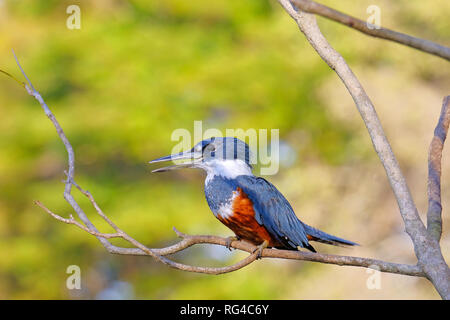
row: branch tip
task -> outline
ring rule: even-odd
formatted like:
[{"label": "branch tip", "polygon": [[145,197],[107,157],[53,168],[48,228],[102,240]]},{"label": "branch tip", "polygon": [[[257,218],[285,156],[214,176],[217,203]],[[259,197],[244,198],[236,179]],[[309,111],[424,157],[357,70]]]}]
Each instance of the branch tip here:
[{"label": "branch tip", "polygon": [[174,225],[173,230],[179,238],[187,238],[188,236],[187,234],[183,233],[180,231],[179,231]]}]

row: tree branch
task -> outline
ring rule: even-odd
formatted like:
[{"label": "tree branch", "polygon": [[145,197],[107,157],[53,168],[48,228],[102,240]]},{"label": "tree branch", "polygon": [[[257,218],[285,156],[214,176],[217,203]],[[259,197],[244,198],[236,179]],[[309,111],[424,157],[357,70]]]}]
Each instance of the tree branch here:
[{"label": "tree branch", "polygon": [[[343,256],[288,250],[264,249],[262,253],[262,257],[267,258],[276,258],[317,262],[342,266],[352,266],[370,268],[383,272],[413,276],[421,277],[425,276],[421,268],[416,265],[399,264],[373,259],[348,256]],[[181,232],[174,228],[175,232],[182,240],[175,244],[161,249],[149,249],[161,256],[170,255],[177,253],[197,244],[212,244],[216,245],[227,246],[228,238],[206,235],[188,235]],[[237,263],[231,266],[220,268],[203,268],[206,272],[201,272],[201,267],[177,268],[181,270],[213,274],[218,274],[231,272],[240,269],[256,260],[255,246],[245,241],[232,241],[230,247],[251,253],[251,255]],[[91,230],[78,222],[70,215],[70,219],[64,218],[52,212],[39,201],[35,201],[36,204],[57,220],[69,224],[73,224],[88,233],[97,237],[102,237],[107,239],[114,238],[121,238],[130,242],[130,239],[126,238],[121,230],[115,233],[102,233]],[[131,255],[148,255],[146,251],[141,250]]]},{"label": "tree branch", "polygon": [[428,40],[422,39],[405,34],[385,28],[369,28],[367,22],[348,15],[326,6],[310,0],[291,0],[295,7],[305,12],[316,14],[342,24],[371,36],[388,40],[414,48],[418,50],[432,54],[450,61],[450,48]]},{"label": "tree branch", "polygon": [[[58,220],[69,224],[73,224],[96,237],[109,252],[120,254],[134,254],[140,251],[171,267],[182,270],[194,272],[216,274],[233,271],[243,267],[247,265],[256,259],[257,253],[253,253],[248,257],[232,266],[220,268],[196,267],[175,262],[164,257],[156,253],[151,249],[138,242],[116,226],[100,209],[89,192],[82,189],[74,182],[75,160],[74,151],[61,126],[45,102],[40,94],[33,86],[20,64],[13,50],[13,52],[16,62],[27,81],[24,86],[28,93],[38,101],[46,114],[55,127],[57,132],[65,147],[68,154],[68,165],[69,169],[65,172],[67,176],[65,183],[64,198],[72,207],[84,224],[84,226],[74,220],[72,216],[68,220],[52,212],[38,201],[34,202],[48,213]],[[76,186],[84,195],[88,197],[98,213],[109,225],[115,229],[117,233],[113,234],[105,234],[98,231],[75,200],[71,193],[72,185]],[[127,241],[137,248],[123,248],[112,245],[107,239],[115,237],[120,237]]]},{"label": "tree branch", "polygon": [[450,271],[442,255],[439,244],[436,240],[430,237],[419,215],[402,172],[385,134],[373,104],[360,83],[344,59],[328,42],[319,29],[314,15],[301,11],[297,11],[289,0],[277,0],[296,22],[299,28],[319,55],[338,75],[352,97],[369,133],[374,148],[385,170],[392,189],[396,198],[405,227],[407,233],[413,242],[415,253],[418,259],[418,263],[441,296],[445,299],[450,299]]},{"label": "tree branch", "polygon": [[442,214],[441,195],[441,164],[442,152],[449,128],[450,120],[450,96],[446,96],[443,101],[440,117],[437,125],[430,145],[428,161],[428,201],[427,224],[427,229],[431,236],[438,241],[440,240],[442,232],[442,219],[441,212]]},{"label": "tree branch", "polygon": [[[197,235],[193,236],[182,233],[174,228],[174,230],[182,240],[175,244],[164,248],[149,248],[136,240],[123,231],[107,217],[98,205],[90,192],[80,187],[73,179],[75,166],[73,149],[63,130],[39,93],[32,86],[27,76],[26,78],[28,83],[24,86],[28,93],[38,101],[46,114],[53,124],[68,153],[68,162],[69,170],[65,172],[67,176],[65,184],[64,198],[72,207],[84,224],[78,223],[70,213],[68,220],[53,212],[40,202],[35,200],[35,204],[57,220],[65,223],[74,225],[97,238],[110,253],[126,255],[143,255],[150,256],[163,263],[173,268],[185,271],[210,274],[221,274],[236,271],[254,262],[258,256],[257,247],[244,241],[233,241],[229,245],[227,238],[205,235]],[[357,257],[332,255],[288,250],[264,249],[261,257],[268,258],[276,258],[309,261],[344,266],[352,266],[376,269],[383,272],[422,277],[426,276],[419,265],[398,264],[374,259]],[[186,249],[197,244],[212,244],[226,246],[250,253],[247,257],[230,266],[216,268],[187,265],[173,261],[165,257]],[[96,211],[115,231],[114,233],[102,233],[95,227],[75,200],[71,194],[72,186],[74,186],[89,199]],[[132,248],[117,247],[107,240],[112,238],[120,238],[135,246]],[[25,74],[16,57],[16,61],[24,76]]]}]

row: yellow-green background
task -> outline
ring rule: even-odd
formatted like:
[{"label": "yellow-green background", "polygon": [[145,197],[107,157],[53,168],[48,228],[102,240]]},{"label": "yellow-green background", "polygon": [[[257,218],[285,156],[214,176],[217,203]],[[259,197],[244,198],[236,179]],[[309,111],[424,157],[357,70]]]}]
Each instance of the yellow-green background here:
[{"label": "yellow-green background", "polygon": [[[172,226],[188,233],[231,235],[210,213],[203,195],[203,173],[190,170],[155,175],[146,161],[169,153],[175,143],[169,139],[176,128],[193,129],[193,120],[203,120],[205,128],[279,129],[281,139],[294,150],[295,164],[282,166],[277,175],[267,177],[286,195],[302,221],[362,244],[360,248],[348,249],[315,245],[322,252],[372,257],[397,262],[415,263],[411,242],[406,234],[391,190],[352,100],[334,72],[321,60],[276,1],[254,0],[187,1],[183,0],[98,0],[92,1],[0,0],[0,68],[20,77],[11,52],[13,47],[26,71],[59,120],[76,151],[76,180],[91,191],[105,212],[124,230],[149,247],[160,247],[177,241]],[[192,298],[197,299],[311,299],[315,298],[390,299],[439,298],[427,280],[397,275],[381,274],[381,289],[369,290],[366,283],[371,274],[362,269],[303,262],[263,259],[239,271],[219,276],[195,274],[174,270],[147,257],[109,255],[96,239],[73,226],[57,222],[32,203],[37,199],[64,217],[72,211],[62,198],[66,152],[42,109],[18,84],[2,75],[0,79],[0,299],[55,298],[59,299],[108,297],[113,292],[119,298],[158,299]],[[443,96],[450,93],[450,64],[444,60],[397,44],[368,37],[319,17],[322,32],[350,64],[372,98],[421,212],[426,211],[426,154]],[[381,25],[450,45],[450,4],[447,0],[355,1],[321,1],[365,20],[369,4],[381,7]],[[185,263],[219,266],[229,264],[245,255],[206,245],[188,250],[174,258]],[[449,259],[450,155],[448,145],[443,157],[444,255]],[[77,264],[81,269],[82,291],[66,289],[66,267]],[[81,30],[66,29],[66,7],[77,3],[81,9]],[[109,231],[83,197],[76,196],[101,231]]]}]

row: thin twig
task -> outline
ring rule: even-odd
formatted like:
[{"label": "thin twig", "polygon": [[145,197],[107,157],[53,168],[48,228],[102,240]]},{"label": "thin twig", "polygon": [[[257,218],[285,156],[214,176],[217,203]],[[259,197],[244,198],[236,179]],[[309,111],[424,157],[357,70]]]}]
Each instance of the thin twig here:
[{"label": "thin twig", "polygon": [[22,67],[19,62],[14,50],[12,48],[12,52],[15,60],[18,66],[21,71],[21,72],[27,81],[28,85],[31,87],[32,91],[36,91],[28,77],[24,71]]},{"label": "thin twig", "polygon": [[25,87],[26,84],[25,83],[20,81],[13,76],[9,73],[5,71],[1,70],[0,69],[0,73],[2,73],[11,78],[17,82],[23,87]]},{"label": "thin twig", "polygon": [[428,167],[428,201],[427,224],[427,229],[431,236],[438,241],[440,240],[442,232],[442,224],[441,185],[441,164],[442,152],[449,128],[450,120],[450,96],[446,96],[444,99],[439,119],[429,148]]},{"label": "thin twig", "polygon": [[35,204],[40,207],[54,218],[58,220],[67,224],[72,224],[89,233],[95,236],[104,238],[108,239],[113,238],[122,238],[122,234],[118,232],[114,233],[102,233],[91,230],[78,222],[74,219],[72,215],[71,214],[69,219],[61,217],[61,216],[56,214],[50,210],[44,205],[39,201],[34,201]]},{"label": "thin twig", "polygon": [[326,6],[310,0],[291,0],[292,3],[299,9],[306,12],[319,15],[352,28],[368,35],[399,43],[434,55],[450,61],[450,48],[431,41],[415,37],[395,31],[385,28],[371,25],[370,29],[367,22],[348,15]]}]

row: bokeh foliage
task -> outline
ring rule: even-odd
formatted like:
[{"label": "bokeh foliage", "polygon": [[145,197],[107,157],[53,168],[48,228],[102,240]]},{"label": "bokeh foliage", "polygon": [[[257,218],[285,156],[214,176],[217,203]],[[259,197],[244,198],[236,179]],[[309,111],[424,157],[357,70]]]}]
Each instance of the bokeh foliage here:
[{"label": "bokeh foliage", "polygon": [[[205,127],[279,129],[281,137],[295,150],[297,163],[269,180],[279,181],[284,190],[295,188],[297,181],[293,170],[314,163],[333,168],[350,163],[377,164],[370,143],[355,127],[333,116],[320,94],[322,85],[331,81],[345,94],[344,88],[335,75],[310,47],[290,19],[275,1],[251,0],[182,1],[114,0],[78,1],[34,0],[12,1],[0,1],[0,68],[19,76],[10,49],[14,48],[29,76],[59,120],[75,149],[77,182],[92,192],[106,213],[133,237],[150,246],[161,246],[175,241],[172,225],[187,233],[230,234],[210,213],[203,196],[201,173],[191,171],[152,175],[146,161],[169,153],[173,145],[171,134],[177,127],[192,130],[194,120],[203,120]],[[328,267],[301,263],[262,261],[238,272],[215,277],[174,271],[145,257],[110,256],[96,239],[73,227],[56,222],[32,204],[37,198],[62,216],[71,211],[62,198],[66,154],[52,126],[36,102],[11,80],[2,76],[0,84],[0,298],[94,298],[117,279],[129,283],[134,298],[309,298],[308,292],[293,290],[292,278],[301,286],[308,277],[318,278]],[[401,66],[401,74],[433,85],[448,76],[448,64],[410,49],[369,38],[320,18],[320,25],[331,42],[351,64],[362,70]],[[444,43],[449,37],[448,2],[405,1],[380,1],[383,24]],[[220,248],[194,248],[176,258],[194,264],[220,265],[236,261],[242,254],[230,254]],[[74,293],[65,289],[66,268],[74,263],[82,269],[83,291]],[[365,8],[374,1],[346,1],[335,2],[323,2],[360,17],[366,17]],[[82,30],[66,29],[66,6],[80,4],[82,17]],[[328,297],[347,297],[347,291],[334,288]],[[350,218],[331,215],[331,226],[338,218],[350,223]],[[347,235],[340,222],[334,231]],[[313,195],[306,180],[302,190]],[[80,203],[89,208],[88,202],[79,195]],[[101,223],[88,208],[94,222]],[[337,276],[341,269],[333,269]]]}]

